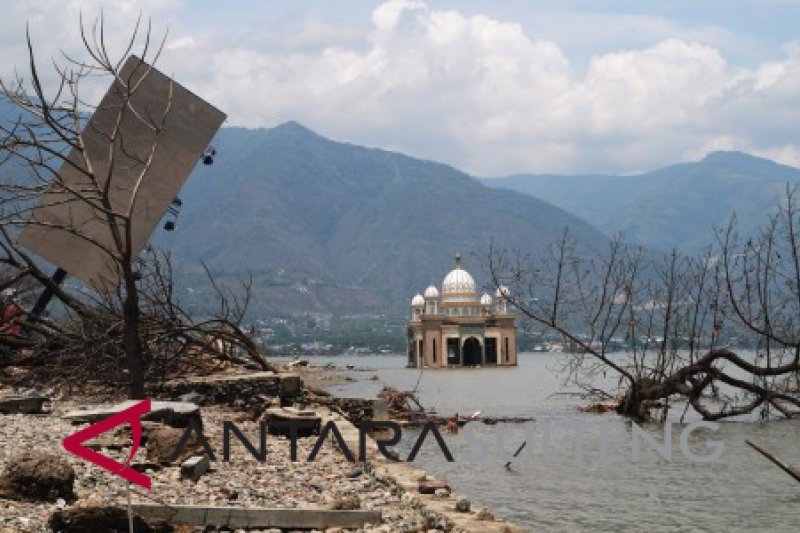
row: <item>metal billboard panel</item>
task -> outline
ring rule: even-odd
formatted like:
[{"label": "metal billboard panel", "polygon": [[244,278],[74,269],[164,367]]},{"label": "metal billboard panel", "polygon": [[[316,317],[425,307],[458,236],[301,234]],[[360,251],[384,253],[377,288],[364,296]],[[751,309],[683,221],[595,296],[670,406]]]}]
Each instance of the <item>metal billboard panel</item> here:
[{"label": "metal billboard panel", "polygon": [[[146,245],[152,233],[224,120],[226,115],[135,56],[130,56],[83,130],[84,155],[74,149],[59,170],[59,175],[42,195],[28,223],[23,229],[18,242],[98,290],[108,292],[115,290],[120,280],[118,264],[108,250],[116,255],[115,233],[98,191],[106,189],[110,211],[121,213],[131,210],[132,257],[136,258]],[[83,172],[90,165],[96,184]],[[123,232],[123,225],[117,222],[116,229]]]}]

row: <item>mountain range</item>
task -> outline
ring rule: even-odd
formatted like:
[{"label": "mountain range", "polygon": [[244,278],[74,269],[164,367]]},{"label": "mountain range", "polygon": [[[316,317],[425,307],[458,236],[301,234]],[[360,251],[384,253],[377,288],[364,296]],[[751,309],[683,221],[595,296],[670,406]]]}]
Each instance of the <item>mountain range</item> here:
[{"label": "mountain range", "polygon": [[787,184],[800,184],[800,170],[740,152],[718,151],[709,154],[701,161],[677,164],[641,174],[628,176],[588,175],[579,176],[523,174],[482,180],[487,186],[506,188],[545,200],[582,218],[608,235],[624,233],[625,239],[654,249],[669,249],[674,247],[689,253],[714,241],[713,228],[725,228],[735,212],[740,233],[747,234],[766,223],[768,215],[774,212],[785,195]]},{"label": "mountain range", "polygon": [[[698,162],[682,163],[632,176],[591,175],[575,176],[523,174],[479,180],[450,166],[397,153],[330,140],[292,121],[270,129],[222,128],[214,141],[217,152],[213,166],[198,165],[181,192],[182,208],[174,231],[157,231],[153,241],[172,252],[178,283],[191,306],[203,308],[210,300],[201,261],[221,281],[237,283],[250,274],[254,278],[251,306],[254,316],[312,314],[405,316],[410,298],[430,284],[440,284],[458,252],[480,284],[486,284],[486,258],[491,244],[539,258],[567,226],[584,254],[597,253],[608,241],[608,235],[624,232],[626,239],[657,251],[675,247],[688,252],[712,241],[712,228],[725,226],[735,211],[744,234],[761,225],[778,204],[788,184],[800,184],[800,170],[739,152],[714,152]],[[10,180],[21,170],[7,163],[2,170]],[[7,117],[6,104],[0,103],[0,116]]]},{"label": "mountain range", "polygon": [[293,313],[374,314],[406,314],[410,298],[430,284],[439,285],[458,252],[479,283],[488,279],[483,272],[491,243],[539,257],[566,227],[586,253],[595,253],[607,240],[604,234],[580,219],[541,200],[511,191],[486,187],[476,179],[449,166],[396,153],[328,140],[293,121],[271,129],[224,128],[213,142],[217,152],[213,166],[199,166],[181,192],[182,208],[174,232],[159,232],[156,241],[172,251],[182,283],[193,287],[196,298],[203,298],[200,260],[221,280],[235,280],[253,274],[253,306],[258,315]]}]

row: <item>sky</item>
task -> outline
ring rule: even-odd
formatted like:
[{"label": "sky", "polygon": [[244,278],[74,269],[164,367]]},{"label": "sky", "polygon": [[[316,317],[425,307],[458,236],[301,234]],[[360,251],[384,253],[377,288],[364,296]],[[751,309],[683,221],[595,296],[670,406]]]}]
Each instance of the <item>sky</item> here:
[{"label": "sky", "polygon": [[[62,60],[61,50],[73,57],[85,57],[78,26],[81,15],[88,25],[103,12],[109,49],[119,55],[139,13],[152,22],[154,37],[166,39],[157,67],[228,114],[226,125],[269,128],[292,119],[331,139],[378,147],[449,164],[476,175],[489,177],[517,173],[637,173],[677,162],[698,160],[712,150],[740,150],[800,167],[800,0],[666,0],[655,2],[604,0],[521,1],[433,0],[198,1],[4,0],[0,28],[0,77],[26,73],[28,62],[25,32],[28,27],[37,60],[43,70]],[[83,91],[87,101],[98,101],[107,82],[99,82]]]}]

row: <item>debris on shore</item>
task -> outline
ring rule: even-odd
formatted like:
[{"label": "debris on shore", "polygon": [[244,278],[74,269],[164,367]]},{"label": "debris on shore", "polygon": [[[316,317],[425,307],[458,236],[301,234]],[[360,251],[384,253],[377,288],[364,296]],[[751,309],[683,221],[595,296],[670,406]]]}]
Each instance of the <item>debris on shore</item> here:
[{"label": "debris on shore", "polygon": [[[458,512],[449,486],[431,479],[433,494],[425,494],[403,482],[404,471],[415,468],[371,455],[366,463],[353,464],[345,460],[333,439],[327,439],[311,462],[305,460],[315,447],[323,419],[338,419],[337,424],[349,424],[376,417],[375,404],[390,403],[389,414],[394,418],[398,408],[414,411],[404,424],[437,416],[424,410],[415,395],[388,391],[388,399],[368,400],[336,397],[302,379],[309,366],[275,367],[269,371],[238,372],[233,368],[203,375],[183,376],[151,387],[154,408],[149,420],[142,422],[141,449],[134,457],[130,467],[149,476],[153,485],[150,491],[130,486],[121,478],[64,450],[61,441],[70,434],[135,402],[120,403],[114,391],[54,389],[48,392],[49,410],[10,409],[9,414],[0,414],[0,486],[0,531],[39,532],[54,528],[76,532],[91,519],[110,524],[128,524],[127,501],[132,498],[134,525],[142,531],[202,531],[227,525],[214,522],[214,517],[261,516],[265,522],[282,517],[290,523],[302,515],[307,523],[328,524],[331,531],[516,531],[513,526],[501,520],[480,521],[480,527],[464,525],[477,521],[477,512]],[[66,474],[49,486],[39,481],[27,485],[42,488],[42,497],[31,498],[14,476],[26,462],[14,453],[22,446],[33,456],[50,456],[49,464]],[[292,435],[270,432],[266,445],[266,461],[257,460],[242,438],[258,449],[260,424],[293,416],[318,420],[313,432],[295,436],[298,461],[291,461]],[[88,441],[85,446],[121,463],[130,454],[131,432],[126,424]],[[217,459],[210,459],[194,433],[178,458],[169,457],[189,424],[199,424]],[[44,397],[39,392],[0,385],[0,398]],[[230,438],[228,461],[221,458],[227,423],[233,422],[241,435]],[[247,531],[280,531],[271,527],[251,528]],[[180,527],[164,517],[189,521]],[[319,531],[329,527],[308,526]]]}]

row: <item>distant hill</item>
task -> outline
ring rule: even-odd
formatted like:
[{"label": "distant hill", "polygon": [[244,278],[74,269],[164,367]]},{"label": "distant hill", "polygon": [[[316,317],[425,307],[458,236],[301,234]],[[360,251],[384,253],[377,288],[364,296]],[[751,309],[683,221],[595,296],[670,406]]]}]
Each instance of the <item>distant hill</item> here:
[{"label": "distant hill", "polygon": [[157,241],[174,252],[182,283],[195,287],[202,284],[198,264],[201,259],[222,279],[235,279],[250,271],[254,277],[254,306],[259,314],[314,312],[344,314],[370,313],[405,314],[410,296],[432,283],[439,284],[459,251],[465,258],[465,265],[479,280],[490,242],[538,255],[568,226],[587,252],[596,251],[608,239],[587,223],[543,201],[515,192],[484,187],[479,181],[451,167],[387,151],[331,141],[292,121],[272,129],[223,128],[214,143],[218,153],[213,166],[199,166],[181,193],[183,208],[175,232],[158,232]]},{"label": "distant hill", "polygon": [[677,247],[689,251],[711,242],[712,227],[725,227],[735,210],[743,231],[749,231],[765,222],[767,214],[775,210],[785,191],[786,183],[800,183],[800,170],[739,152],[719,152],[711,153],[701,161],[674,165],[640,175],[626,176],[591,175],[581,176],[519,175],[481,180],[486,186],[499,187],[524,193],[551,203],[581,217],[608,235],[624,232],[628,240],[658,249]]}]

